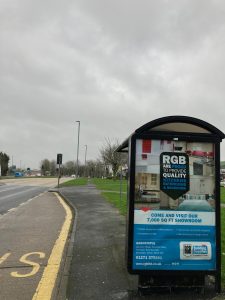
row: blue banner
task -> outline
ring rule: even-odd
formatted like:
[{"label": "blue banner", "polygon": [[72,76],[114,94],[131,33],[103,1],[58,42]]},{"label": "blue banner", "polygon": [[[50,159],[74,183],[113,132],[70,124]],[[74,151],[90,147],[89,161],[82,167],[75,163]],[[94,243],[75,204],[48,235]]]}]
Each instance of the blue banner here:
[{"label": "blue banner", "polygon": [[140,270],[216,270],[215,245],[215,226],[173,225],[156,225],[134,224],[133,257],[133,269]]}]

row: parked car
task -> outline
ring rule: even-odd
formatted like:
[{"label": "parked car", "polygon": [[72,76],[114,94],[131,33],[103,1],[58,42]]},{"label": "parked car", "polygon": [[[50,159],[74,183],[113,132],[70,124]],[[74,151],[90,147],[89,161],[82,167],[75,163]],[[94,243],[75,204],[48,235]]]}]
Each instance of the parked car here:
[{"label": "parked car", "polygon": [[15,172],[15,177],[23,177],[25,175],[21,172]]}]

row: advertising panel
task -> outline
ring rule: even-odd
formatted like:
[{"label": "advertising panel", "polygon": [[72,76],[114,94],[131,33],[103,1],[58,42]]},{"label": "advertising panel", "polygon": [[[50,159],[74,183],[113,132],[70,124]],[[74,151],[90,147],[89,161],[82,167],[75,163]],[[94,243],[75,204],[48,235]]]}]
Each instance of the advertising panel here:
[{"label": "advertising panel", "polygon": [[136,155],[135,180],[133,254],[132,269],[139,270],[216,270],[215,197],[215,178],[214,143],[203,143],[167,140],[154,140],[138,139],[136,142]]}]

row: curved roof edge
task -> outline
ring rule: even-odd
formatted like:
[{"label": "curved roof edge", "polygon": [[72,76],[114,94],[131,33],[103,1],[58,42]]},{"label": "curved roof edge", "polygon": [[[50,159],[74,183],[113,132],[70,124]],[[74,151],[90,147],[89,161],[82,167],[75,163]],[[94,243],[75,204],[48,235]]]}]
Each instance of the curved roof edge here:
[{"label": "curved roof edge", "polygon": [[156,119],[151,121],[147,123],[135,130],[135,133],[143,133],[154,127],[168,123],[172,123],[176,122],[187,123],[198,126],[207,130],[214,134],[218,135],[221,139],[224,139],[225,138],[225,134],[217,128],[211,124],[207,122],[197,118],[186,116],[176,115],[172,115],[174,116],[168,116]]},{"label": "curved roof edge", "polygon": [[129,138],[127,138],[124,142],[115,149],[115,152],[128,152],[128,150]]}]

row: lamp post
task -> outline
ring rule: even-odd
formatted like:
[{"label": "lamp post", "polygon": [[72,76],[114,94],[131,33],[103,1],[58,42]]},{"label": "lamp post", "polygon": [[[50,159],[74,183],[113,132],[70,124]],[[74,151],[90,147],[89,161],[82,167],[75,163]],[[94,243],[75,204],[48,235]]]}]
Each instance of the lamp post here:
[{"label": "lamp post", "polygon": [[78,124],[78,135],[77,150],[77,163],[76,174],[76,178],[78,178],[78,172],[79,166],[78,165],[79,151],[79,143],[80,129],[80,121],[76,121]]},{"label": "lamp post", "polygon": [[87,174],[86,169],[86,165],[87,151],[87,145],[85,145],[85,176],[87,176],[87,175],[86,172]]}]

